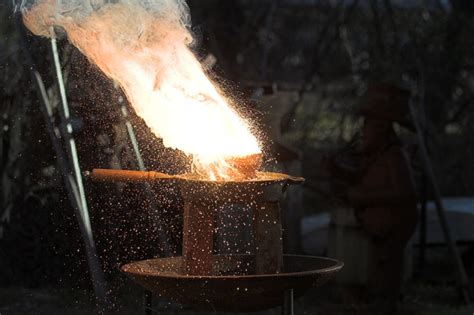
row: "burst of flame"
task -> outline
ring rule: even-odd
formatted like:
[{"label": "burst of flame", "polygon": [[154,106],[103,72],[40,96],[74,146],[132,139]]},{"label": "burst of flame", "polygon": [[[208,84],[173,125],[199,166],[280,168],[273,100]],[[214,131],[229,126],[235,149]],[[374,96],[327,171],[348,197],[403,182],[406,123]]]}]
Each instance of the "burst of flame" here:
[{"label": "burst of flame", "polygon": [[150,0],[153,11],[138,4],[126,3],[107,4],[86,14],[77,12],[77,6],[71,11],[60,0],[43,0],[24,13],[25,24],[37,35],[50,36],[51,26],[60,26],[66,30],[69,40],[105,73],[120,84],[138,115],[142,117],[154,133],[161,138],[166,146],[179,149],[192,156],[195,169],[210,179],[229,179],[235,172],[233,166],[226,162],[230,158],[261,153],[261,149],[247,122],[241,118],[207,76],[201,65],[189,48],[192,38],[188,31],[186,6],[182,1],[170,0]]},{"label": "burst of flame", "polygon": [[[128,63],[126,67],[128,81],[125,85],[129,88],[126,92],[137,112],[146,122],[155,134],[162,137],[166,146],[177,148],[193,156],[195,170],[211,179],[229,179],[234,171],[226,160],[233,157],[246,156],[261,152],[256,138],[251,132],[249,125],[230,107],[228,101],[218,91],[205,74],[192,52],[188,49],[177,52],[172,61],[175,67],[164,69],[157,79],[154,69],[148,69],[139,63]],[[153,106],[160,103],[164,106]],[[145,60],[148,56],[144,51]]]}]

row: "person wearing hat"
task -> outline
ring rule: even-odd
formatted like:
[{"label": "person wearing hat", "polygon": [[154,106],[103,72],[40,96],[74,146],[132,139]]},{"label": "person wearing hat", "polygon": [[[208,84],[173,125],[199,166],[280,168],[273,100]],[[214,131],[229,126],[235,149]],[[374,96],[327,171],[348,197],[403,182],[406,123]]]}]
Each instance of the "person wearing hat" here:
[{"label": "person wearing hat", "polygon": [[[371,301],[378,307],[378,311],[387,314],[395,313],[401,289],[404,250],[415,229],[417,222],[417,200],[415,188],[408,159],[393,128],[393,121],[412,130],[413,126],[407,118],[409,107],[409,92],[394,86],[385,84],[369,84],[366,99],[361,105],[360,112],[364,117],[364,124],[362,130],[362,152],[363,158],[360,169],[349,174],[345,168],[345,177],[349,176],[352,183],[346,191],[344,198],[354,209],[355,215],[371,242],[369,260],[371,274],[368,281],[368,290]],[[341,169],[333,161],[329,168],[331,173],[337,176],[341,174]]]}]

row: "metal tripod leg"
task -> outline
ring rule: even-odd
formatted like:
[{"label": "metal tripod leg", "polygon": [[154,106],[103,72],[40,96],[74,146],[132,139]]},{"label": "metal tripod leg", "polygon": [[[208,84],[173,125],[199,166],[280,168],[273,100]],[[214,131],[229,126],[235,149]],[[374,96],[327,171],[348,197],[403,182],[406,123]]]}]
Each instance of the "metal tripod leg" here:
[{"label": "metal tripod leg", "polygon": [[59,128],[56,127],[51,105],[41,76],[37,70],[36,65],[30,53],[25,31],[24,27],[18,15],[15,19],[16,26],[21,35],[20,40],[20,44],[23,48],[23,52],[39,97],[42,106],[40,107],[51,142],[56,155],[57,166],[61,173],[68,196],[77,217],[80,229],[85,245],[89,266],[93,280],[93,284],[96,296],[101,306],[105,309],[108,305],[103,274],[98,259],[88,217],[84,215],[83,201],[81,201],[80,194],[81,189],[79,187],[82,183],[78,185],[71,169],[68,158],[63,149],[61,142],[61,134]]},{"label": "metal tripod leg", "polygon": [[73,131],[70,119],[70,113],[67,99],[66,90],[63,78],[57,44],[53,28],[51,28],[51,48],[53,55],[54,64],[56,72],[56,77],[59,89],[61,100],[61,113],[62,137],[66,143],[67,151],[68,149],[69,160],[72,164],[72,174],[74,178],[71,178],[71,171],[68,175],[69,182],[74,192],[74,198],[76,201],[76,214],[84,239],[89,267],[91,271],[92,280],[95,293],[100,302],[106,304],[106,294],[105,281],[103,273],[97,253],[91,225],[85,191],[82,179],[82,173],[80,167],[76,144],[73,135]]},{"label": "metal tripod leg", "polygon": [[[140,151],[138,142],[135,133],[134,129],[132,125],[128,119],[128,111],[125,105],[122,104],[120,109],[122,113],[127,131],[137,162],[138,168],[142,171],[147,171]],[[158,233],[158,237],[160,244],[160,248],[164,254],[167,256],[171,255],[173,251],[171,247],[168,238],[165,233],[163,227],[161,220],[157,217],[158,222],[159,226]],[[157,210],[158,206],[156,203],[155,197],[151,189],[150,184],[144,183],[145,192],[148,198],[149,202],[149,207]]]},{"label": "metal tripod leg", "polygon": [[[140,150],[133,126],[128,119],[129,114],[126,107],[123,103],[120,109],[122,114],[125,121],[125,125],[127,129],[128,136],[135,154],[136,160],[139,170],[146,171],[146,169]],[[172,254],[168,239],[164,232],[162,227],[159,230],[158,238],[160,242],[160,247],[165,255],[168,256]],[[150,315],[152,312],[153,296],[150,290],[144,290],[144,315]],[[150,204],[150,208],[157,208],[156,202],[150,186],[148,183],[144,183],[145,191],[148,197]],[[161,221],[158,223],[162,226]]]},{"label": "metal tripod leg", "polygon": [[151,315],[152,313],[152,294],[149,290],[145,290],[144,293],[143,300],[144,314],[147,315]]},{"label": "metal tripod leg", "polygon": [[432,166],[427,150],[423,135],[420,128],[412,102],[410,101],[409,105],[412,118],[415,125],[419,146],[423,162],[424,172],[433,189],[434,198],[437,213],[444,236],[447,244],[452,256],[454,264],[457,270],[458,276],[458,283],[464,300],[466,304],[470,304],[470,284],[462,261],[457,247],[452,238],[450,228],[446,220],[445,211],[438,185],[437,184]]},{"label": "metal tripod leg", "polygon": [[294,315],[294,291],[293,289],[289,289],[284,292],[282,310],[281,314],[284,315]]}]

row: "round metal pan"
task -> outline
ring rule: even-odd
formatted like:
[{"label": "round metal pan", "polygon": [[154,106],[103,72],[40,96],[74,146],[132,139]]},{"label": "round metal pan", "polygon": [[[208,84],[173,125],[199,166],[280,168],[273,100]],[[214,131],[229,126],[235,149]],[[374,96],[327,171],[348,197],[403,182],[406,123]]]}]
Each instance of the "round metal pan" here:
[{"label": "round metal pan", "polygon": [[230,311],[256,311],[276,307],[282,303],[285,290],[293,289],[296,297],[303,295],[309,288],[318,287],[324,284],[343,267],[343,263],[334,259],[310,256],[284,255],[284,272],[276,274],[246,274],[245,266],[249,265],[253,259],[251,255],[230,255],[226,256],[216,256],[215,271],[218,275],[206,276],[187,275],[181,273],[182,257],[175,257],[152,259],[129,263],[122,266],[121,270],[135,282],[164,298],[178,303],[205,310]]}]

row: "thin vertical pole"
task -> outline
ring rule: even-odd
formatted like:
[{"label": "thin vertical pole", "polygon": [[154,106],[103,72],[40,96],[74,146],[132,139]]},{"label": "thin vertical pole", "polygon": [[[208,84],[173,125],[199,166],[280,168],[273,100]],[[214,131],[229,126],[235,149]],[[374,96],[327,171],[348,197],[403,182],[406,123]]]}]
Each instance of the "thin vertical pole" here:
[{"label": "thin vertical pole", "polygon": [[87,204],[82,178],[82,174],[80,170],[79,160],[77,152],[77,148],[72,134],[73,130],[70,119],[70,114],[64,81],[61,68],[57,46],[57,42],[52,32],[51,45],[52,49],[57,81],[58,83],[61,99],[62,119],[63,128],[65,139],[68,143],[68,149],[73,166],[73,171],[78,188],[81,205],[83,209],[83,215],[84,221],[88,230],[91,230]]},{"label": "thin vertical pole", "polygon": [[292,289],[287,289],[289,290],[285,290],[283,300],[282,311],[282,315],[294,315],[294,290]]},{"label": "thin vertical pole", "polygon": [[[136,159],[137,164],[140,171],[146,171],[146,169],[142,155],[140,151],[139,144],[133,127],[129,119],[128,120],[129,115],[128,111],[125,105],[122,100],[120,100],[122,104],[120,108],[123,117],[125,121],[125,124],[127,131]],[[165,256],[168,256],[172,254],[168,239],[162,228],[163,227],[162,220],[157,219],[160,226],[158,238],[161,243],[160,246]],[[152,291],[146,290],[144,292],[144,315],[151,315],[152,311],[153,299]],[[149,206],[153,208],[157,208],[156,202],[149,183],[144,183],[146,193],[148,197],[150,202]]]},{"label": "thin vertical pole", "polygon": [[121,111],[123,116],[125,120],[125,127],[126,125],[128,135],[134,151],[138,166],[139,170],[144,171],[146,171],[145,165],[141,154],[136,136],[132,125],[128,119],[128,111],[125,105],[121,104]]},{"label": "thin vertical pole", "polygon": [[51,46],[56,74],[61,100],[61,114],[63,131],[62,135],[67,145],[70,160],[72,163],[72,171],[74,178],[72,182],[77,190],[75,194],[78,199],[78,209],[79,214],[78,218],[85,244],[88,263],[91,273],[94,290],[97,298],[103,303],[107,304],[105,281],[103,273],[97,253],[90,220],[88,208],[79,161],[76,144],[73,135],[73,129],[70,120],[70,113],[67,99],[66,90],[63,77],[54,30],[51,27]]},{"label": "thin vertical pole", "polygon": [[[419,236],[419,262],[418,266],[420,271],[424,269],[426,258],[426,250],[427,228],[427,213],[428,191],[428,179],[425,171],[424,173],[423,171],[421,181],[422,188],[421,195],[420,223]],[[418,122],[419,132],[422,132],[423,141],[426,145],[427,135],[427,118],[425,96],[425,75],[421,66],[420,69],[420,75],[419,94],[420,114],[417,121]],[[429,154],[428,149],[425,144],[427,153]]]},{"label": "thin vertical pole", "polygon": [[420,223],[419,236],[419,248],[418,267],[419,271],[423,270],[424,268],[426,257],[426,248],[427,228],[426,230],[427,220],[427,179],[425,174],[423,171],[421,183],[422,188],[421,195]]},{"label": "thin vertical pole", "polygon": [[[133,127],[128,118],[129,115],[126,106],[122,104],[120,109],[124,118],[127,131],[136,159],[138,167],[140,171],[146,171],[146,169],[140,150],[137,138]],[[163,228],[164,227],[163,220],[158,217],[154,217],[159,226],[158,232],[158,239],[160,243],[160,248],[165,256],[169,256],[174,252],[170,245],[169,239],[166,234]],[[156,202],[156,198],[153,192],[149,183],[144,183],[145,192],[148,197],[149,201],[148,207],[158,209],[158,206]]]},{"label": "thin vertical pole", "polygon": [[143,298],[144,310],[144,314],[147,315],[151,315],[152,313],[152,295],[151,291],[145,289]]},{"label": "thin vertical pole", "polygon": [[438,186],[435,177],[430,158],[428,154],[423,135],[416,117],[416,114],[411,100],[409,104],[410,113],[415,126],[420,150],[425,174],[433,190],[435,204],[437,213],[444,236],[446,242],[451,253],[454,265],[457,271],[458,277],[458,283],[464,300],[466,304],[470,304],[470,298],[469,281],[457,247],[452,238],[450,228],[447,222],[445,214],[445,209],[442,200],[441,194]]}]

